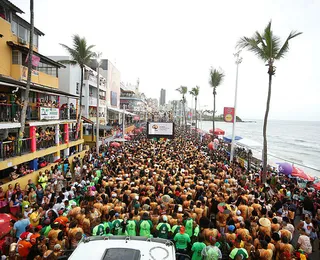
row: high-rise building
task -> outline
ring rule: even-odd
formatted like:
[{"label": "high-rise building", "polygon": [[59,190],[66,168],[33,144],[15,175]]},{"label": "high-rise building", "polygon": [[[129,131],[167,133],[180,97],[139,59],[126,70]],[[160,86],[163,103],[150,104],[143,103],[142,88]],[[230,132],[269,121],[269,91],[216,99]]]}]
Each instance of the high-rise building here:
[{"label": "high-rise building", "polygon": [[165,89],[161,89],[160,94],[160,106],[164,106],[166,102],[166,90]]}]

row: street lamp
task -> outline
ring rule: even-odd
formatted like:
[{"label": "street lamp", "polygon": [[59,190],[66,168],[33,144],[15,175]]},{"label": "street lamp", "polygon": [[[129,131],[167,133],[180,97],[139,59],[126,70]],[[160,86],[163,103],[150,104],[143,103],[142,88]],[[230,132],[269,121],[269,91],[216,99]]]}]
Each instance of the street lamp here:
[{"label": "street lamp", "polygon": [[96,55],[97,67],[97,111],[96,116],[97,114],[96,123],[96,151],[99,157],[99,123],[99,98],[100,100],[99,94],[99,90],[100,80],[99,71],[101,59],[100,60],[101,53],[97,53]]},{"label": "street lamp", "polygon": [[242,61],[242,57],[240,57],[240,54],[241,50],[240,50],[235,54],[234,55],[236,59],[236,61],[235,62],[237,66],[236,71],[236,78],[235,91],[234,108],[233,129],[232,127],[232,140],[231,147],[230,160],[230,164],[233,160],[234,154],[235,134],[236,116],[237,97],[238,79],[238,73],[239,65]]}]

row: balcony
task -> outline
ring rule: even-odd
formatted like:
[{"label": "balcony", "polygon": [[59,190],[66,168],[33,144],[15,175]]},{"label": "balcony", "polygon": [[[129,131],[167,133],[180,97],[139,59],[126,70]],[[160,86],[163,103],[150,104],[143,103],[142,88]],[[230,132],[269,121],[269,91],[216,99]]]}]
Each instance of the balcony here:
[{"label": "balcony", "polygon": [[0,143],[0,158],[1,160],[5,160],[9,158],[23,155],[31,152],[31,138],[28,138],[24,139],[20,140],[22,141],[14,140],[10,141],[5,141]]},{"label": "balcony", "polygon": [[[50,75],[40,71],[32,70],[32,74],[31,79],[32,83],[35,83],[41,85],[48,86],[54,88],[58,88],[59,84],[59,81],[57,77]],[[23,80],[27,81],[27,75],[28,71],[27,67],[20,65],[16,64],[12,64],[14,65],[11,65],[11,77],[19,81]]]},{"label": "balcony", "polygon": [[92,106],[96,107],[97,105],[97,98],[93,97],[94,96],[89,96],[89,106]]},{"label": "balcony", "polygon": [[0,103],[0,122],[20,122],[21,111],[21,107],[17,104]]},{"label": "balcony", "polygon": [[27,107],[27,120],[30,121],[38,121],[59,120],[76,120],[77,116],[76,114],[76,110],[73,108],[65,108],[61,109],[52,107],[39,107],[36,105],[32,105]]}]

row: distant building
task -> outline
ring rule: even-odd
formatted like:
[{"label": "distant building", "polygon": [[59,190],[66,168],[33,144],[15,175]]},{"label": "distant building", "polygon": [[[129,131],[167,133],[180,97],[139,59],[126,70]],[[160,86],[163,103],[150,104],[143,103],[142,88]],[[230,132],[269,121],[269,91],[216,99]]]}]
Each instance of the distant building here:
[{"label": "distant building", "polygon": [[160,94],[160,106],[164,106],[166,103],[166,90],[165,89],[161,89]]}]

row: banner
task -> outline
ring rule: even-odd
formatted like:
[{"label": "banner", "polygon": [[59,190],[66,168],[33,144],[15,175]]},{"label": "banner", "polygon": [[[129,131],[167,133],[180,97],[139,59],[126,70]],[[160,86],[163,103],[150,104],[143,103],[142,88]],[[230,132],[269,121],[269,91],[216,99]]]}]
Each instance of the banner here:
[{"label": "banner", "polygon": [[174,129],[173,128],[173,123],[170,122],[166,123],[162,122],[164,123],[149,122],[151,123],[148,123],[148,135],[155,135],[172,136],[173,134]]},{"label": "banner", "polygon": [[46,120],[59,119],[59,109],[57,108],[41,107],[40,108],[40,120]]},{"label": "banner", "polygon": [[232,107],[224,107],[224,120],[225,122],[229,122],[233,123],[234,121],[234,108]]},{"label": "banner", "polygon": [[[32,55],[32,66],[37,67],[38,66],[40,61],[40,57],[36,56],[37,55]],[[28,57],[29,53],[26,58],[25,63],[28,64]]]}]

